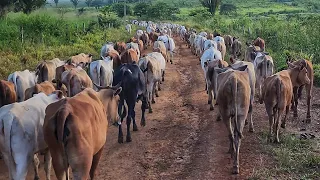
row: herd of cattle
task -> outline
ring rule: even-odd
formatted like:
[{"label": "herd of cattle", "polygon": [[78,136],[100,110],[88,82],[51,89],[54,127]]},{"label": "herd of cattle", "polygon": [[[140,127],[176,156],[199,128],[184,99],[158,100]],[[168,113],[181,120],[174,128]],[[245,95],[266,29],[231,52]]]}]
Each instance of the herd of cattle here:
[{"label": "herd of cattle", "polygon": [[[50,179],[51,162],[58,179],[69,179],[69,167],[71,167],[74,179],[93,179],[106,139],[107,130],[110,123],[119,127],[118,142],[123,143],[122,121],[126,117],[127,132],[126,137],[126,142],[131,142],[130,126],[132,121],[134,131],[138,130],[135,118],[135,104],[141,100],[141,126],[146,126],[145,113],[146,108],[152,113],[152,106],[164,80],[166,66],[166,62],[173,62],[173,57],[175,46],[172,36],[179,36],[191,48],[191,52],[200,58],[202,68],[204,72],[210,110],[214,109],[215,103],[220,107],[218,119],[222,119],[226,123],[230,140],[230,152],[234,158],[234,168],[233,173],[239,173],[239,154],[240,142],[244,125],[249,118],[249,131],[253,132],[253,126],[252,113],[256,86],[260,103],[264,102],[269,117],[270,127],[270,140],[273,130],[275,134],[274,141],[279,143],[279,130],[280,118],[284,113],[284,119],[280,125],[285,128],[285,122],[292,102],[295,117],[297,114],[297,105],[303,86],[306,86],[308,105],[307,120],[310,120],[310,105],[313,80],[313,71],[311,62],[303,59],[293,62],[288,61],[288,69],[277,73],[273,74],[274,63],[272,59],[265,50],[265,42],[260,37],[251,43],[247,43],[247,49],[245,53],[245,61],[237,60],[241,54],[242,44],[239,39],[228,35],[223,37],[218,34],[198,33],[194,30],[175,24],[132,21],[132,23],[147,29],[137,31],[136,35],[126,42],[106,43],[101,49],[101,60],[92,61],[92,55],[83,53],[76,55],[65,61],[56,58],[52,60],[40,62],[34,71],[24,70],[10,74],[7,81],[1,79],[0,86],[0,151],[9,170],[10,179],[26,179],[28,167],[32,162],[35,172],[35,179],[39,179],[38,170],[39,162],[38,155],[45,155],[45,164],[46,178]],[[224,59],[227,52],[231,53],[230,66]],[[149,46],[153,47],[153,52],[145,54],[142,53]],[[126,29],[131,33],[131,25],[127,24]]]}]

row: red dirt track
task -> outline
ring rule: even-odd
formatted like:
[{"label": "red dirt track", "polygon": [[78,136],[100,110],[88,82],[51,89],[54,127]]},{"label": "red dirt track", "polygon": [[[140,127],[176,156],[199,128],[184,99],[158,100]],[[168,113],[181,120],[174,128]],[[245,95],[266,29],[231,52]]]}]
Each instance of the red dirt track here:
[{"label": "red dirt track", "polygon": [[[118,144],[117,139],[118,130],[115,126],[110,126],[108,132],[106,145],[96,174],[96,179],[101,180],[111,180],[122,179],[120,180],[161,179],[167,180],[172,179],[208,179],[217,180],[240,179],[246,179],[255,171],[265,166],[272,167],[274,160],[263,152],[258,134],[268,130],[268,121],[264,106],[256,103],[254,104],[253,117],[255,133],[248,133],[249,127],[245,125],[244,132],[244,138],[241,144],[240,153],[240,175],[231,175],[232,162],[230,154],[227,153],[229,144],[226,128],[222,121],[217,122],[216,119],[218,107],[216,106],[214,111],[209,111],[209,106],[206,101],[208,97],[205,91],[205,86],[203,72],[200,65],[199,58],[192,55],[189,48],[179,38],[175,38],[176,44],[176,52],[173,64],[167,63],[165,81],[162,86],[162,91],[159,92],[160,97],[156,98],[156,104],[153,105],[153,114],[146,113],[146,119],[147,123],[146,127],[140,127],[141,109],[140,111],[141,102],[136,105],[136,118],[139,130],[136,132],[132,132],[132,143]],[[319,119],[319,110],[320,106],[314,104],[320,104],[319,95],[319,90],[315,88],[312,112],[312,130],[320,130],[319,125],[313,126]],[[3,160],[0,160],[0,179],[4,180],[8,179],[8,171]],[[301,120],[305,117],[305,100],[300,101],[298,114]],[[29,169],[28,180],[33,178],[33,169],[31,165]],[[46,179],[42,163],[40,169],[41,175],[41,179]],[[292,116],[292,111],[289,118],[289,127],[291,126]],[[51,179],[56,179],[52,168]],[[125,124],[123,128],[126,135]],[[146,52],[151,52],[151,48]],[[285,131],[281,128],[281,132]]]}]

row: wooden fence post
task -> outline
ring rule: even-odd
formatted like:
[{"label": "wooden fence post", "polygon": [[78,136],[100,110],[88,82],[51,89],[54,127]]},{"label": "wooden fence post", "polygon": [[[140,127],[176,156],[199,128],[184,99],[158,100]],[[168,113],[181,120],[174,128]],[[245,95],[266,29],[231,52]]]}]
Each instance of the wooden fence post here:
[{"label": "wooden fence post", "polygon": [[22,25],[21,27],[20,33],[21,35],[21,42],[23,45],[24,41],[24,30]]},{"label": "wooden fence post", "polygon": [[85,23],[83,23],[83,33],[85,33]]}]

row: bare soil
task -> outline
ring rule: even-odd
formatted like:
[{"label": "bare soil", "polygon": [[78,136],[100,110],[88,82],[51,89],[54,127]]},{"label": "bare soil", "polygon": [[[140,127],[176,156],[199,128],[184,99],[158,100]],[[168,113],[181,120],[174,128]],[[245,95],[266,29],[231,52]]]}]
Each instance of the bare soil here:
[{"label": "bare soil", "polygon": [[[207,102],[203,72],[200,66],[199,58],[194,56],[183,42],[175,37],[177,48],[173,64],[167,63],[165,81],[153,107],[153,114],[147,114],[147,127],[139,127],[139,131],[132,133],[132,143],[117,144],[118,129],[112,125],[109,129],[106,145],[96,175],[98,180],[117,179],[125,180],[156,179],[215,179],[219,180],[236,179],[246,179],[256,171],[262,168],[274,168],[274,158],[264,152],[259,134],[268,130],[268,120],[264,105],[254,103],[253,116],[255,133],[248,133],[249,127],[245,127],[244,137],[240,150],[240,175],[231,175],[232,162],[231,157],[227,152],[229,143],[225,125],[221,122],[216,122],[217,110],[217,105],[214,111],[210,111]],[[304,97],[299,106],[299,118],[293,119],[291,112],[287,129],[293,130],[298,134],[300,128],[305,126],[307,131],[316,135],[317,140],[319,140],[320,124],[320,90],[315,87],[314,92],[312,111],[312,123],[307,125],[302,123],[306,116],[306,102]],[[0,179],[8,179],[8,171],[3,160],[0,160]],[[139,124],[141,114],[139,102],[136,107],[136,118]],[[31,165],[27,179],[33,179],[33,170]],[[43,164],[41,168],[41,179],[45,179]],[[56,179],[52,168],[52,179]],[[281,129],[281,132],[290,131]],[[152,51],[148,50],[144,53]]]}]

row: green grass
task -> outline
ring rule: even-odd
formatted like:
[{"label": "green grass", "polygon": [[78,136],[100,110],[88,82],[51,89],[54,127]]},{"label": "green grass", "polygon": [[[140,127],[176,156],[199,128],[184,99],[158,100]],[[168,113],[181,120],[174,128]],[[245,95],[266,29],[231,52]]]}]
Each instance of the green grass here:
[{"label": "green grass", "polygon": [[280,137],[280,144],[267,143],[267,133],[260,134],[260,139],[266,153],[270,154],[274,158],[276,163],[273,167],[263,168],[253,173],[249,179],[270,179],[274,178],[283,179],[315,179],[320,177],[320,153],[315,151],[319,148],[315,143],[314,140],[301,140],[294,135],[285,135]]}]

